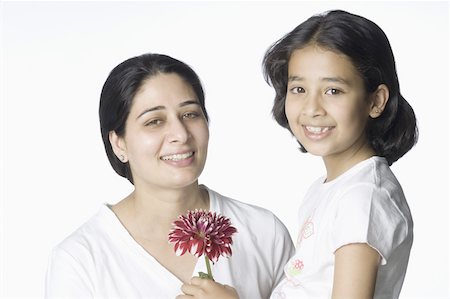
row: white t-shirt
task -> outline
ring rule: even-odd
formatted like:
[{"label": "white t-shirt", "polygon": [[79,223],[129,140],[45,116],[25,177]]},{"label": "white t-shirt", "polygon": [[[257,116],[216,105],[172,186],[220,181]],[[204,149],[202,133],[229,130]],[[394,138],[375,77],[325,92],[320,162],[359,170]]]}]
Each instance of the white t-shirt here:
[{"label": "white t-shirt", "polygon": [[[104,204],[96,215],[53,249],[49,263],[46,281],[46,298],[155,298],[174,299],[181,291],[182,282],[165,268],[135,241],[108,206]],[[220,257],[218,262],[212,265],[212,272],[216,281],[233,286],[237,289],[241,299],[268,298],[275,287],[283,278],[283,267],[294,252],[293,244],[286,228],[273,213],[265,209],[240,202],[223,196],[203,186],[208,190],[210,199],[210,210],[230,218],[232,225],[237,228],[237,233],[233,235],[232,256],[228,258]],[[198,261],[192,276],[197,276],[199,271],[207,272],[203,255]]]},{"label": "white t-shirt", "polygon": [[324,183],[324,176],[317,181],[310,187],[299,210],[299,222],[300,228],[296,248],[296,253],[285,266],[285,279],[278,286],[271,296],[272,299],[287,298],[331,298],[333,284],[334,258],[335,251],[346,244],[357,243],[364,243],[368,244],[379,252],[381,260],[378,270],[374,298],[384,299],[398,298],[402,286],[406,271],[413,239],[413,224],[411,214],[401,187],[384,158],[378,157],[374,157],[361,162],[334,180]]}]

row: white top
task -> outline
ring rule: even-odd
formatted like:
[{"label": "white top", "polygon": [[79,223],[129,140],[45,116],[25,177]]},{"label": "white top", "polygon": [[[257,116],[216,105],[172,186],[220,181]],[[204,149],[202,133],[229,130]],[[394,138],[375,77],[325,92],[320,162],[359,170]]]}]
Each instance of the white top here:
[{"label": "white top", "polygon": [[333,281],[334,261],[334,251],[347,244],[356,243],[366,243],[378,251],[381,257],[381,261],[378,271],[374,298],[398,298],[404,280],[413,239],[413,224],[409,208],[400,185],[390,169],[386,160],[380,157],[373,157],[358,164],[334,180],[324,183],[324,176],[316,181],[309,189],[299,211],[299,221],[300,229],[296,246],[296,253],[285,266],[286,277],[273,293],[271,298],[331,298]]},{"label": "white top", "polygon": [[[100,208],[99,212],[66,239],[53,249],[49,263],[46,281],[46,298],[174,298],[181,293],[180,289],[182,282],[164,267],[135,241],[108,206],[104,205]],[[232,225],[237,228],[237,233],[233,235],[232,256],[228,258],[220,257],[218,262],[212,265],[212,272],[216,281],[233,286],[237,289],[241,299],[269,298],[272,291],[283,277],[283,266],[294,252],[294,247],[287,230],[275,215],[265,209],[240,202],[223,196],[203,186],[209,192],[210,210],[230,218]],[[199,271],[207,272],[203,255],[198,261],[192,276],[197,276]]]}]

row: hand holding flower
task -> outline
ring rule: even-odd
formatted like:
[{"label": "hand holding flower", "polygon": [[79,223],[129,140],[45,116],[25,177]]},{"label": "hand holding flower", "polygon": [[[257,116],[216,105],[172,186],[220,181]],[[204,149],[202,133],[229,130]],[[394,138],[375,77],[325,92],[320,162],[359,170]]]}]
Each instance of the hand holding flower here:
[{"label": "hand holding flower", "polygon": [[175,298],[178,299],[240,299],[235,289],[227,285],[223,285],[213,281],[209,279],[204,279],[197,277],[193,277],[190,284],[183,284],[181,289],[184,293],[184,295],[180,295]]},{"label": "hand holding flower", "polygon": [[232,242],[231,236],[237,231],[232,225],[228,218],[210,211],[202,210],[189,211],[186,215],[180,215],[177,220],[173,223],[174,227],[169,234],[169,242],[175,243],[174,248],[176,255],[180,256],[188,251],[197,257],[204,255],[208,274],[201,272],[199,274],[201,278],[208,278],[213,280],[211,268],[209,261],[216,262],[220,256],[231,256],[232,252],[231,248]]}]

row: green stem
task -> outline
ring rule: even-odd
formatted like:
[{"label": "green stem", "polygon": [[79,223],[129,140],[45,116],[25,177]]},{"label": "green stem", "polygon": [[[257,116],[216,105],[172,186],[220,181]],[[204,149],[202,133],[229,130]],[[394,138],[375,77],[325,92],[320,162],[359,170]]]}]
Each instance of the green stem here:
[{"label": "green stem", "polygon": [[204,253],[206,265],[209,278],[212,280],[214,280],[213,277],[212,273],[209,259],[207,255],[205,254]]}]

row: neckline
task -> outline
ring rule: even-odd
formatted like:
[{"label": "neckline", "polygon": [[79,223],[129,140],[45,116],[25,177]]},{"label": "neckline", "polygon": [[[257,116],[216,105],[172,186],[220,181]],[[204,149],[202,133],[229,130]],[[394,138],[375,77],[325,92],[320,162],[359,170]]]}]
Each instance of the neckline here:
[{"label": "neckline", "polygon": [[[128,249],[134,252],[149,262],[149,267],[158,267],[161,273],[165,273],[168,279],[179,284],[184,283],[180,279],[165,267],[152,255],[148,252],[135,240],[124,226],[116,215],[111,209],[111,205],[106,203],[101,206],[101,212],[108,220],[107,232],[114,236],[112,238],[119,237],[120,241],[126,245]],[[219,208],[220,208],[214,192],[204,185],[199,185],[200,188],[204,188],[208,193],[209,199],[209,211],[220,213]],[[202,257],[198,258],[193,270],[192,276],[196,276],[199,271],[206,272],[206,268],[203,255]]]},{"label": "neckline", "polygon": [[353,173],[358,171],[362,168],[366,166],[367,164],[376,163],[387,163],[386,159],[384,157],[376,156],[372,156],[368,158],[357,163],[347,170],[334,179],[330,181],[325,181],[326,179],[326,175],[321,177],[320,179],[322,182],[322,186],[327,188],[333,185],[347,177]]}]

